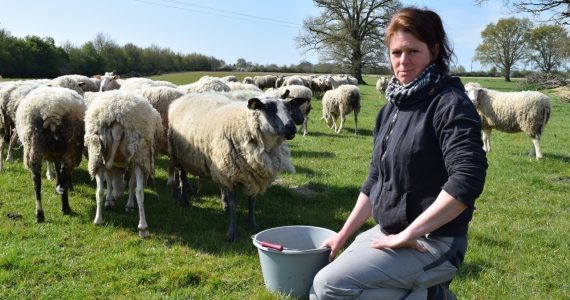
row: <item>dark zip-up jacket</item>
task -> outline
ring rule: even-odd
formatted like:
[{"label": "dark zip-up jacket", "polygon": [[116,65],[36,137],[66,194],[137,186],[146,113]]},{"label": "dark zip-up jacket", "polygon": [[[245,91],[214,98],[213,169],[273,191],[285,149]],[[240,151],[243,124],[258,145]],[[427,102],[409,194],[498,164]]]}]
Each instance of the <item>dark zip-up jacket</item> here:
[{"label": "dark zip-up jacket", "polygon": [[416,218],[433,203],[442,189],[468,206],[458,217],[431,233],[443,236],[465,236],[473,213],[475,200],[483,190],[487,166],[487,162],[481,139],[481,122],[475,108],[465,93],[464,88],[459,79],[455,77],[446,77],[435,86],[429,86],[419,91],[397,107],[390,102],[382,108],[378,115],[374,131],[374,144],[369,174],[361,189],[364,194],[368,195],[373,207],[372,215],[385,233],[394,234],[401,232]]}]

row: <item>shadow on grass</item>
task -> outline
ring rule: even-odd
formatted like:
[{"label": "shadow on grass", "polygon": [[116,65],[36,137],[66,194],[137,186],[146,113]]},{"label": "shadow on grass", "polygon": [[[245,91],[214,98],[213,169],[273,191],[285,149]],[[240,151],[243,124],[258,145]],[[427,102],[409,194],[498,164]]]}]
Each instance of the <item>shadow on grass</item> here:
[{"label": "shadow on grass", "polygon": [[[247,199],[242,191],[238,189],[237,232],[236,242],[231,243],[226,241],[225,237],[229,223],[229,215],[223,210],[218,187],[210,181],[189,176],[192,191],[191,207],[183,207],[172,198],[172,187],[167,187],[165,178],[156,178],[153,186],[148,186],[145,190],[145,201],[144,206],[151,236],[150,238],[162,240],[166,245],[181,244],[196,250],[214,254],[243,253],[251,253],[256,251],[250,237],[263,230],[275,227],[291,225],[308,225],[329,228],[336,231],[341,227],[345,220],[341,212],[349,213],[359,192],[359,187],[340,188],[311,183],[298,187],[285,186],[275,183],[262,195],[258,197],[255,211],[258,228],[250,230],[247,225],[248,206]],[[131,231],[136,235],[139,216],[137,211],[128,213],[124,211],[128,196],[126,191],[124,196],[118,201],[113,209],[104,211],[105,226],[124,228]],[[96,204],[94,200],[88,216],[82,216],[86,222],[91,222],[96,210]],[[94,188],[90,197],[94,199]],[[166,161],[157,160],[160,165]]]},{"label": "shadow on grass", "polygon": [[[314,131],[309,133],[310,136],[320,137],[321,136],[327,137],[342,138],[344,139],[349,138],[353,138],[354,136],[354,127],[350,127],[344,126],[340,134],[337,134],[331,129],[327,129],[327,132],[328,133],[323,132]],[[372,136],[372,131],[367,129],[365,129],[359,128],[356,136],[361,136],[363,137]],[[331,130],[329,134],[328,131]]]}]

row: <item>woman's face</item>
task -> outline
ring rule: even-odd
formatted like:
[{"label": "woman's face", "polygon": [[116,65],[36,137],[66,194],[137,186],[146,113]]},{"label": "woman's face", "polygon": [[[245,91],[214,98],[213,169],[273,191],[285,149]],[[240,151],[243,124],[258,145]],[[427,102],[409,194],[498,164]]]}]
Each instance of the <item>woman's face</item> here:
[{"label": "woman's face", "polygon": [[432,55],[426,43],[419,40],[413,35],[411,33],[403,31],[397,31],[392,37],[390,41],[390,47],[389,51],[392,68],[395,76],[402,84],[407,84],[414,80],[432,61]]}]

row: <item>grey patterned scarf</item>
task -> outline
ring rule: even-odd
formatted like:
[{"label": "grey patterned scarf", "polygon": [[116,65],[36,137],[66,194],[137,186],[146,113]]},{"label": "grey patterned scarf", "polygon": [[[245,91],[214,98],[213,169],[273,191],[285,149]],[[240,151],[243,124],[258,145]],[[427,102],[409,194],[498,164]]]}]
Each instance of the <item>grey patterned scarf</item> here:
[{"label": "grey patterned scarf", "polygon": [[401,106],[402,104],[406,104],[406,100],[415,93],[420,90],[427,86],[435,84],[441,79],[441,76],[437,69],[435,64],[430,64],[423,72],[410,83],[403,85],[394,75],[391,79],[386,90],[386,96],[389,102],[397,106]]}]

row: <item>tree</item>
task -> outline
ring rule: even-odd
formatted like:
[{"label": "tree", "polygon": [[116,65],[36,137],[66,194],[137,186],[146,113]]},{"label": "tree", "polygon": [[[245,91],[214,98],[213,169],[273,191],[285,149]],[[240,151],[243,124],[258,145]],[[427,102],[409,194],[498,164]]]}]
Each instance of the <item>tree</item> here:
[{"label": "tree", "polygon": [[[545,19],[543,17],[541,21],[548,22],[554,22],[561,25],[570,25],[570,0],[516,0],[518,1],[503,0],[503,6],[510,8],[516,13],[530,13],[538,17],[545,13],[550,16]],[[480,5],[489,1],[487,0],[475,0],[476,4]]]},{"label": "tree", "polygon": [[397,0],[313,0],[316,6],[322,9],[320,16],[307,18],[303,22],[303,30],[296,39],[298,48],[303,48],[307,51],[318,51],[324,61],[336,62],[346,67],[350,68],[351,74],[357,78],[359,83],[364,83],[362,76],[362,68],[367,65],[376,65],[386,62],[385,49],[383,42],[384,29],[389,21],[390,17],[402,4]]},{"label": "tree", "polygon": [[482,42],[476,49],[475,60],[479,61],[484,65],[490,65],[495,67],[501,71],[506,81],[510,81],[510,73],[515,64],[525,60],[527,53],[526,43],[532,24],[529,19],[507,18],[509,19],[501,19],[495,24],[490,24],[481,32]]},{"label": "tree", "polygon": [[563,65],[570,55],[568,47],[570,43],[567,31],[562,27],[558,25],[542,25],[530,31],[529,40],[529,47],[530,51],[529,60],[534,63],[540,68],[542,72],[549,73],[556,70]]}]

